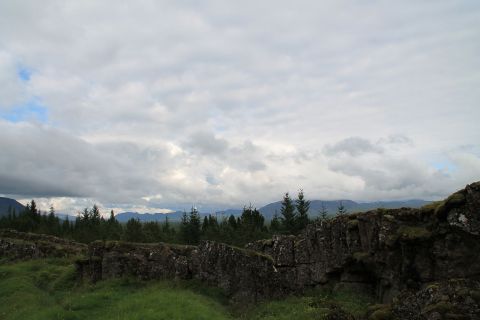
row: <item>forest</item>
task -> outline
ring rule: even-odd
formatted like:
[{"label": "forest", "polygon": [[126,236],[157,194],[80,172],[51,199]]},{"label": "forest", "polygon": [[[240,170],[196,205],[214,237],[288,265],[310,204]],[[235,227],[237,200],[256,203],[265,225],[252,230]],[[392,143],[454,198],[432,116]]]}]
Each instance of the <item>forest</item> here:
[{"label": "forest", "polygon": [[[170,222],[167,213],[163,222],[143,222],[133,218],[123,224],[116,220],[113,209],[107,219],[102,215],[98,206],[94,205],[78,213],[75,220],[61,219],[55,215],[55,210],[52,206],[48,213],[39,210],[34,200],[27,204],[24,211],[17,213],[13,209],[8,209],[8,214],[0,218],[0,228],[9,228],[24,232],[30,232],[46,234],[62,237],[84,243],[89,243],[96,240],[121,240],[131,242],[163,242],[196,245],[202,240],[210,240],[240,246],[256,240],[269,238],[274,234],[298,234],[310,221],[308,213],[309,211],[310,201],[305,199],[304,193],[301,189],[295,200],[287,192],[283,197],[280,215],[275,214],[271,221],[267,221],[257,209],[251,206],[245,206],[240,216],[235,217],[234,215],[218,217],[214,215],[207,215],[202,218],[196,208],[192,207],[189,213],[184,212],[180,223]],[[322,208],[316,220],[328,219],[326,208]],[[347,214],[346,210],[341,203],[337,211],[337,215]]]}]

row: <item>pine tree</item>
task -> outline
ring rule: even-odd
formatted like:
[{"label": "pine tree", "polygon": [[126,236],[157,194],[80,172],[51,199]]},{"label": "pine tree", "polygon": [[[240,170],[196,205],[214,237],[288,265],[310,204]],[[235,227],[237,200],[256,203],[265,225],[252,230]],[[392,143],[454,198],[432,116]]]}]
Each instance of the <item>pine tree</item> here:
[{"label": "pine tree", "polygon": [[326,221],[328,218],[328,212],[326,208],[325,204],[322,200],[321,204],[321,208],[319,212],[319,220],[322,221]]},{"label": "pine tree", "polygon": [[207,216],[205,216],[203,221],[201,229],[202,231],[202,233],[206,233],[208,231],[209,227],[209,220]]},{"label": "pine tree", "polygon": [[201,234],[201,219],[197,209],[194,207],[192,207],[189,218],[189,227],[190,231],[188,244],[198,244]]},{"label": "pine tree", "polygon": [[275,211],[275,214],[274,214],[270,224],[270,232],[275,234],[279,232],[281,229],[281,222],[279,217],[277,213],[277,211]]},{"label": "pine tree", "polygon": [[296,227],[296,216],[295,207],[291,198],[290,197],[288,192],[287,192],[284,197],[281,204],[282,205],[281,210],[281,215],[282,215],[281,219],[283,232],[290,234],[291,234],[295,233]]},{"label": "pine tree", "polygon": [[296,204],[297,215],[296,220],[296,231],[298,232],[306,227],[309,221],[308,214],[308,213],[310,206],[310,201],[306,200],[305,201],[304,193],[302,189],[299,190],[298,196],[295,202]]},{"label": "pine tree", "polygon": [[237,220],[236,220],[234,215],[232,214],[231,214],[228,219],[228,223],[229,227],[233,230],[236,230],[237,228]]},{"label": "pine tree", "polygon": [[122,234],[122,227],[115,217],[114,211],[112,210],[111,210],[109,218],[106,223],[106,238],[113,240],[118,240],[121,238]]},{"label": "pine tree", "polygon": [[137,219],[132,218],[127,221],[125,228],[124,238],[126,241],[135,242],[144,242],[144,237],[142,231],[142,226],[141,222]]},{"label": "pine tree", "polygon": [[189,240],[190,234],[189,236],[190,230],[189,220],[186,211],[184,211],[181,219],[180,230],[180,240],[184,243],[189,243],[190,238]]},{"label": "pine tree", "polygon": [[341,200],[340,203],[337,209],[337,216],[339,216],[347,214],[347,210],[343,204],[343,203]]}]

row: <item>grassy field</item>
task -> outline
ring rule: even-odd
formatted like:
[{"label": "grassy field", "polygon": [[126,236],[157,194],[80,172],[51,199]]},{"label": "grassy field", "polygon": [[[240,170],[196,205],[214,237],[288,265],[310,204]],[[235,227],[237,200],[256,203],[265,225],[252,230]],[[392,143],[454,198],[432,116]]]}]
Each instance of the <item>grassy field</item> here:
[{"label": "grassy field", "polygon": [[228,305],[226,297],[218,289],[205,287],[194,281],[158,281],[144,282],[133,279],[121,279],[102,281],[94,285],[76,284],[73,266],[69,260],[49,259],[13,263],[0,263],[0,319],[10,320],[49,319],[103,319],[107,320],[140,319],[144,320],[155,319],[259,319],[323,319],[329,311],[333,304],[353,314],[361,315],[365,310],[370,300],[361,297],[347,294],[330,295],[320,292],[313,292],[302,297],[292,297],[282,300],[265,303],[249,308],[233,309]]}]

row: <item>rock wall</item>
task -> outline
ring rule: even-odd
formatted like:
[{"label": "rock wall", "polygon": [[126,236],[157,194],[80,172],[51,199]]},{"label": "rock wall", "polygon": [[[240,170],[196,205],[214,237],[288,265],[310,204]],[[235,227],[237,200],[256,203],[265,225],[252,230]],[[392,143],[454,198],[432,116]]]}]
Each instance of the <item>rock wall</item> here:
[{"label": "rock wall", "polygon": [[0,231],[0,258],[11,260],[20,260],[37,258],[54,257],[79,256],[87,254],[87,245],[47,235],[20,232],[13,230],[5,229]]},{"label": "rock wall", "polygon": [[76,264],[78,273],[82,278],[96,281],[107,278],[125,276],[123,275],[134,276],[145,280],[152,279],[198,279],[207,283],[221,288],[235,301],[256,301],[262,298],[281,295],[278,289],[279,284],[272,258],[266,255],[253,251],[210,241],[204,241],[198,246],[184,246],[161,243],[151,244],[137,244],[118,242],[104,242],[98,241],[90,244],[87,258],[78,260]]},{"label": "rock wall", "polygon": [[130,274],[145,279],[175,277],[185,279],[196,278],[222,288],[235,299],[248,299],[253,300],[302,291],[308,288],[326,285],[336,289],[358,290],[375,294],[381,302],[389,302],[403,290],[419,290],[429,283],[457,278],[480,280],[480,183],[474,183],[443,201],[421,209],[404,208],[387,210],[379,209],[364,213],[347,215],[310,225],[298,236],[277,235],[271,239],[254,242],[243,249],[209,241],[202,242],[199,246],[180,246],[164,244],[127,244],[116,242],[96,242],[90,245],[88,259],[78,262],[79,272],[94,280]]},{"label": "rock wall", "polygon": [[476,183],[453,195],[445,201],[429,208],[415,209],[374,210],[366,213],[346,215],[330,220],[308,226],[300,236],[275,236],[272,240],[260,241],[248,245],[248,248],[259,251],[272,256],[275,265],[286,280],[291,291],[297,291],[306,287],[329,284],[337,288],[346,288],[370,291],[378,296],[380,301],[388,302],[403,289],[419,289],[423,284],[435,281],[459,278],[480,279],[480,242],[478,221],[480,213],[480,184]]}]

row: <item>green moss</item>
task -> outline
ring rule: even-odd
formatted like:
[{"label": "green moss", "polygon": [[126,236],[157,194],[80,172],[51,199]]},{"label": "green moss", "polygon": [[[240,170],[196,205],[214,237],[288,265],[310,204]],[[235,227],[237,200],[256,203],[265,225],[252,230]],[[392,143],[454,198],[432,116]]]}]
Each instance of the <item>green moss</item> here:
[{"label": "green moss", "polygon": [[443,301],[442,301],[435,304],[426,306],[422,311],[423,314],[428,314],[433,312],[437,312],[443,315],[444,314],[448,312],[452,312],[455,311],[454,307],[451,303]]},{"label": "green moss", "polygon": [[438,208],[437,207],[444,203],[443,199],[442,201],[435,201],[425,205],[420,208],[421,210],[428,211],[434,211]]},{"label": "green moss", "polygon": [[395,220],[394,216],[390,215],[391,214],[386,214],[382,217],[388,221],[393,221]]},{"label": "green moss", "polygon": [[359,221],[355,219],[356,220],[351,220],[347,222],[347,226],[349,230],[355,229],[358,228]]},{"label": "green moss", "polygon": [[269,255],[264,253],[249,249],[247,249],[231,245],[227,245],[237,251],[242,253],[251,257],[257,257],[264,258],[272,262],[273,263],[274,262],[273,258]]},{"label": "green moss", "polygon": [[458,206],[464,204],[466,200],[465,196],[462,192],[458,192],[449,196],[446,200],[447,205],[450,206]]},{"label": "green moss", "polygon": [[405,240],[420,240],[427,239],[431,236],[431,232],[425,228],[424,227],[410,226],[401,226],[397,231],[397,233],[400,239]]},{"label": "green moss", "polygon": [[478,303],[480,304],[480,290],[471,290],[469,293],[472,298]]},{"label": "green moss", "polygon": [[370,320],[389,320],[393,319],[393,316],[391,311],[391,307],[390,305],[382,304],[378,304],[371,307],[369,307],[369,311],[372,312],[368,318]]},{"label": "green moss", "polygon": [[368,252],[354,252],[352,256],[358,262],[365,262],[369,259],[370,255]]},{"label": "green moss", "polygon": [[425,289],[428,290],[434,290],[434,291],[438,290],[439,286],[439,284],[437,283],[432,283],[428,285],[427,285]]}]

